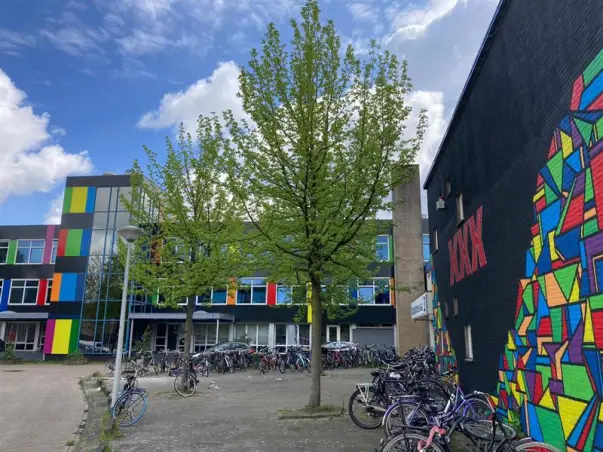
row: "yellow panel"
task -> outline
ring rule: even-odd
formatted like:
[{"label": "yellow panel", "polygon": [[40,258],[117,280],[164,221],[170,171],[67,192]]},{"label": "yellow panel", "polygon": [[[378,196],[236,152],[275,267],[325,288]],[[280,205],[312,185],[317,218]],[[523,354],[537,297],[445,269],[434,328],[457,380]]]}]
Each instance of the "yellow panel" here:
[{"label": "yellow panel", "polygon": [[310,303],[308,303],[307,312],[307,322],[311,324],[312,322],[312,307]]},{"label": "yellow panel", "polygon": [[542,244],[541,235],[539,234],[533,238],[533,246],[535,258],[536,262],[539,259],[542,248]]},{"label": "yellow panel", "polygon": [[574,283],[573,288],[570,294],[569,300],[568,300],[570,303],[580,301],[579,286],[578,280],[576,279]]},{"label": "yellow panel", "polygon": [[544,196],[545,196],[545,192],[544,188],[541,188],[541,189],[537,191],[533,198],[534,203],[535,202]]},{"label": "yellow panel", "polygon": [[552,410],[556,410],[550,393],[550,389],[548,388],[547,388],[542,397],[538,405],[548,408]]},{"label": "yellow panel", "polygon": [[558,260],[559,256],[556,250],[554,232],[555,234],[555,231],[551,231],[547,236],[549,244],[549,247],[551,255],[551,259],[554,260]]},{"label": "yellow panel", "polygon": [[573,150],[572,140],[570,136],[561,131],[560,133],[561,137],[562,145],[563,156],[564,158],[571,154]]},{"label": "yellow panel", "polygon": [[88,187],[74,187],[72,193],[71,206],[70,213],[86,213],[86,207],[87,193]]},{"label": "yellow panel", "polygon": [[69,344],[71,329],[72,320],[68,319],[58,319],[55,321],[54,340],[53,338],[52,354],[67,354],[69,350]]},{"label": "yellow panel", "polygon": [[586,403],[567,398],[562,396],[558,396],[558,402],[559,412],[564,432],[565,438],[567,439],[571,433],[581,415],[586,407]]},{"label": "yellow panel", "polygon": [[512,334],[509,330],[508,335],[508,342],[507,346],[509,350],[514,351],[516,350],[516,348],[512,335]]},{"label": "yellow panel", "polygon": [[590,305],[587,301],[586,306],[586,311],[584,327],[584,331],[583,342],[586,343],[594,343],[594,335],[592,321],[592,317],[590,307]]}]

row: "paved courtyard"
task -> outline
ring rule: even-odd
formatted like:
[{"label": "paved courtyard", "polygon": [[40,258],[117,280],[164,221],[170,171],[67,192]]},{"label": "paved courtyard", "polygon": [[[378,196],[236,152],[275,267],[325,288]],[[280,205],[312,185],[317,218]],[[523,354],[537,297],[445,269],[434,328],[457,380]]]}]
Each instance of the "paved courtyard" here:
[{"label": "paved courtyard", "polygon": [[173,389],[173,379],[165,377],[148,377],[140,380],[140,386],[150,390],[148,410],[139,423],[132,427],[122,429],[124,436],[111,444],[113,451],[194,451],[207,452],[246,451],[322,451],[371,452],[375,450],[382,435],[381,429],[370,431],[359,429],[347,416],[347,404],[357,382],[370,381],[369,369],[352,369],[344,371],[334,371],[322,379],[323,403],[346,407],[344,417],[332,419],[306,420],[278,420],[277,415],[280,408],[301,408],[307,401],[310,379],[308,374],[287,373],[283,375],[272,372],[264,378],[256,370],[230,375],[211,375],[209,379],[201,379],[198,393],[187,399],[178,396]]},{"label": "paved courtyard", "polygon": [[82,418],[84,404],[81,390],[79,386],[79,378],[101,369],[102,365],[69,366],[57,364],[29,364],[25,365],[0,365],[0,451],[38,452],[43,451],[62,451],[66,449],[66,443],[73,438]]}]

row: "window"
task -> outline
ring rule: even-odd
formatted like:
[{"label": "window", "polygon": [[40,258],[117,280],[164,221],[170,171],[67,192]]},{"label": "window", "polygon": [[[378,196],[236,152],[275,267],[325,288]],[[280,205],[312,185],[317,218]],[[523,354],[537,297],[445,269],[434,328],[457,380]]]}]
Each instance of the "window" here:
[{"label": "window", "polygon": [[390,261],[389,244],[389,239],[390,239],[389,235],[377,235],[377,261]]},{"label": "window", "polygon": [[353,289],[349,292],[352,299],[357,298],[358,302],[362,304],[390,305],[390,293],[389,278],[375,278],[375,279],[358,284],[356,294]]},{"label": "window", "polygon": [[16,264],[41,264],[44,248],[44,240],[18,240],[16,260]]},{"label": "window", "polygon": [[46,295],[45,302],[46,305],[50,304],[51,295],[53,282],[53,279],[48,279],[47,282],[47,291]]},{"label": "window", "polygon": [[194,348],[195,352],[201,352],[206,350],[207,348],[216,344],[216,340],[217,328],[215,322],[210,324],[196,324],[194,327]]},{"label": "window", "polygon": [[293,299],[293,287],[291,286],[277,286],[277,304],[288,304],[292,303]]},{"label": "window", "polygon": [[54,239],[52,242],[52,246],[50,263],[54,264],[56,261],[56,259],[58,251],[58,240]]},{"label": "window", "polygon": [[457,297],[453,297],[453,315],[454,317],[458,316],[458,299]]},{"label": "window", "polygon": [[0,300],[2,299],[3,285],[4,280],[2,279],[0,279]]},{"label": "window", "polygon": [[471,325],[466,325],[464,329],[465,347],[465,359],[472,362],[473,358],[472,335],[472,332]]},{"label": "window", "polygon": [[422,237],[423,257],[424,262],[428,262],[430,258],[430,252],[429,235],[427,234],[423,234]]},{"label": "window", "polygon": [[9,245],[9,240],[0,240],[0,264],[6,264],[7,262],[8,253]]},{"label": "window", "polygon": [[163,323],[159,323],[156,325],[155,344],[155,349],[165,350],[167,341],[167,324]]},{"label": "window", "polygon": [[446,197],[450,196],[450,195],[452,191],[451,187],[451,183],[450,180],[447,180],[446,183]]},{"label": "window", "polygon": [[234,340],[236,341],[249,343],[249,345],[257,347],[269,345],[269,324],[236,324],[235,329]]},{"label": "window", "polygon": [[445,301],[443,302],[444,314],[444,318],[447,319],[449,315],[448,303]]},{"label": "window", "polygon": [[432,240],[433,253],[437,252],[438,250],[438,233],[437,228],[434,228],[433,231],[433,242]]},{"label": "window", "polygon": [[457,224],[460,224],[464,219],[463,194],[458,194],[456,199],[457,219]]},{"label": "window", "polygon": [[13,279],[11,285],[9,299],[9,304],[17,305],[21,304],[26,305],[36,304],[37,297],[39,286],[39,280],[17,280]]},{"label": "window", "polygon": [[266,304],[267,288],[265,278],[253,279],[247,278],[239,279],[239,285],[237,289],[236,302],[238,304]]},{"label": "window", "polygon": [[207,293],[197,296],[196,301],[196,305],[211,304],[226,304],[227,298],[227,288],[219,288],[217,289],[212,289],[207,291]]},{"label": "window", "polygon": [[286,324],[275,324],[275,344],[277,348],[283,348],[291,346],[296,346],[309,347],[310,343],[309,341],[310,337],[310,325]]},{"label": "window", "polygon": [[5,338],[5,342],[14,344],[15,350],[28,351],[35,351],[36,335],[37,324],[32,322],[33,323],[7,323],[7,332]]}]

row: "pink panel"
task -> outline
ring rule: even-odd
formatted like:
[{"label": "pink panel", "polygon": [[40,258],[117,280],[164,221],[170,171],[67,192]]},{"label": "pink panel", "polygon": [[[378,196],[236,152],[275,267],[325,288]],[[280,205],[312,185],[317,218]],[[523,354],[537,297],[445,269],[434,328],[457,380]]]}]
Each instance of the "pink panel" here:
[{"label": "pink panel", "polygon": [[43,259],[43,264],[49,264],[51,259],[52,245],[55,230],[56,226],[51,225],[47,227],[47,229],[45,241],[45,245]]},{"label": "pink panel", "polygon": [[52,352],[53,341],[54,337],[55,325],[56,319],[49,319],[46,324],[45,341],[43,353],[46,354],[51,354]]}]

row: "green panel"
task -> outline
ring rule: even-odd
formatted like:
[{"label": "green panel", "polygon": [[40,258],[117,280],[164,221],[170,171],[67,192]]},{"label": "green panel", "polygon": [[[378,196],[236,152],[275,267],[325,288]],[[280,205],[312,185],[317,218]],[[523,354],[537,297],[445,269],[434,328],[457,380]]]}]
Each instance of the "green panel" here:
[{"label": "green panel", "polygon": [[541,289],[546,299],[547,294],[546,291],[545,277],[543,276],[538,276],[537,279],[539,283],[540,291]]},{"label": "green panel", "polygon": [[597,141],[603,137],[603,117],[601,117],[596,123],[596,139]]},{"label": "green panel", "polygon": [[574,118],[574,121],[584,140],[586,144],[589,144],[590,142],[593,126],[594,125],[576,118]]},{"label": "green panel", "polygon": [[80,320],[74,320],[72,321],[71,330],[69,344],[68,352],[71,353],[77,351],[78,347],[79,340],[80,326]]},{"label": "green panel", "polygon": [[562,183],[563,161],[562,152],[558,152],[548,161],[547,166],[549,169],[554,181],[557,187],[561,192]]},{"label": "green panel", "polygon": [[583,236],[586,237],[598,232],[598,226],[596,217],[591,219],[584,223],[584,227]]},{"label": "green panel", "polygon": [[394,252],[393,241],[393,237],[391,236],[387,236],[390,238],[388,239],[389,245],[389,262],[394,261]]},{"label": "green panel", "polygon": [[545,194],[546,204],[548,205],[555,201],[557,198],[557,196],[547,183],[544,184],[545,190]]},{"label": "green panel", "polygon": [[600,295],[594,295],[590,297],[590,304],[591,310],[602,309],[603,307],[603,294],[598,294]]},{"label": "green panel", "polygon": [[585,195],[585,202],[587,202],[593,199],[594,195],[593,189],[592,176],[591,169],[590,167],[586,169]]},{"label": "green panel", "polygon": [[534,305],[532,284],[528,284],[523,292],[522,298],[530,314],[534,314]]},{"label": "green panel", "polygon": [[72,195],[72,187],[69,187],[65,189],[65,194],[63,206],[63,213],[69,213],[70,211]]},{"label": "green panel", "polygon": [[551,370],[550,366],[538,365],[536,365],[536,371],[540,373],[542,377],[542,384],[543,390],[547,388],[549,381],[551,377]]},{"label": "green panel", "polygon": [[545,442],[556,447],[560,450],[566,450],[565,440],[563,432],[563,428],[558,413],[546,409],[539,406],[535,406],[535,409]]},{"label": "green panel", "polygon": [[554,272],[555,277],[567,301],[569,299],[574,282],[575,282],[578,264],[573,265],[556,270]]},{"label": "green panel", "polygon": [[585,86],[589,85],[591,82],[598,74],[603,68],[603,49],[599,53],[583,72]]},{"label": "green panel", "polygon": [[7,260],[7,264],[15,264],[16,256],[17,244],[17,240],[10,240],[9,245]]},{"label": "green panel", "polygon": [[65,256],[79,256],[80,254],[82,238],[83,230],[81,229],[72,229],[67,231],[67,241],[65,249]]},{"label": "green panel", "polygon": [[565,395],[585,401],[589,401],[593,397],[593,392],[586,368],[585,366],[581,365],[561,364],[563,378]]},{"label": "green panel", "polygon": [[573,183],[567,199],[568,201],[566,202],[561,214],[561,216],[558,225],[557,224],[556,234],[559,235],[561,234],[562,228],[565,222],[565,219],[569,210],[569,207],[572,202],[573,195],[576,184],[577,178],[576,178]]},{"label": "green panel", "polygon": [[552,308],[550,311],[551,322],[552,330],[552,334],[553,342],[562,342],[562,308]]}]

